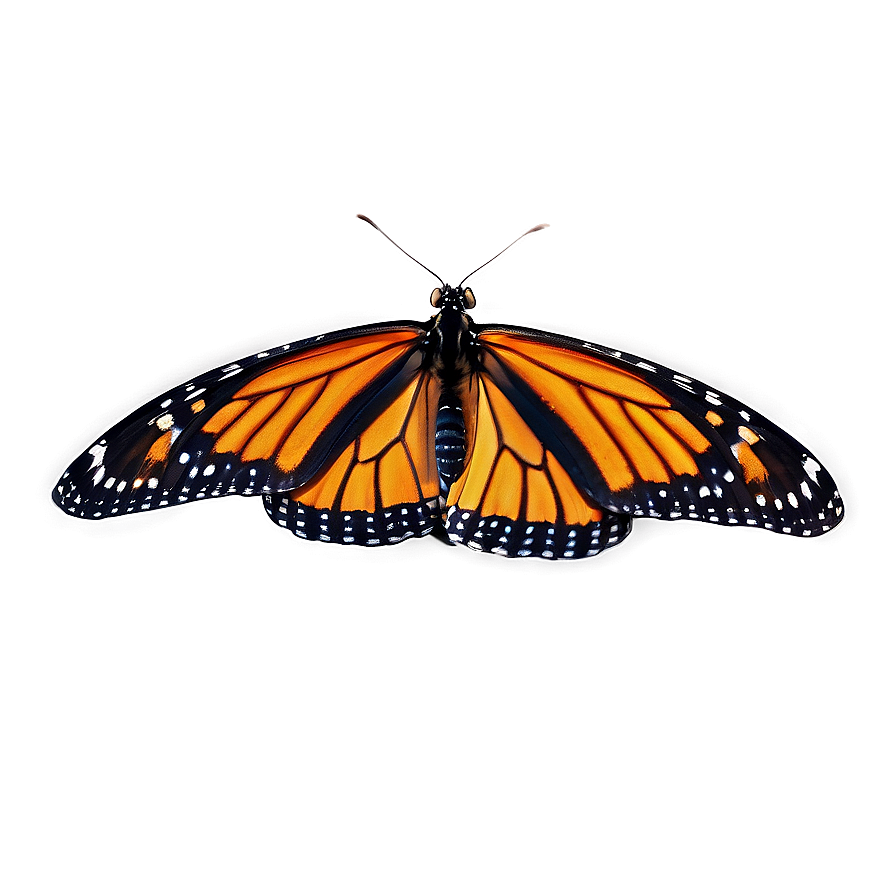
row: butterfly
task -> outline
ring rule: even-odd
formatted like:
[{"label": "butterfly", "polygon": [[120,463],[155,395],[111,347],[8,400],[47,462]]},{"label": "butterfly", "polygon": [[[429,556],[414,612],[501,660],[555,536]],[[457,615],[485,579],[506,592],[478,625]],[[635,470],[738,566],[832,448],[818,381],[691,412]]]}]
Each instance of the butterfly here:
[{"label": "butterfly", "polygon": [[[831,476],[807,449],[764,416],[702,382],[636,356],[574,338],[516,326],[475,324],[468,312],[477,304],[470,287],[452,287],[440,279],[429,300],[437,312],[427,321],[393,321],[341,330],[254,354],[201,375],[143,405],[91,444],[67,469],[51,493],[56,505],[73,516],[98,520],[225,495],[260,495],[271,520],[304,539],[370,546],[385,545],[432,533],[473,549],[511,557],[574,558],[592,556],[624,540],[637,517],[743,525],[798,536],[817,536],[841,522],[844,506]],[[394,242],[366,216],[358,215]]]}]

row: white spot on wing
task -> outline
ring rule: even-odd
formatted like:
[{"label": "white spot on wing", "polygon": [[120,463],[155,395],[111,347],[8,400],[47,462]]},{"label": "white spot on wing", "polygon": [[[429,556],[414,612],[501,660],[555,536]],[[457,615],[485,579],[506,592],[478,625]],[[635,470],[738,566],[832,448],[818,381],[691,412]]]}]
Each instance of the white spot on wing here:
[{"label": "white spot on wing", "polygon": [[101,465],[103,461],[107,446],[98,444],[89,449],[88,453],[89,453],[94,457],[89,469],[93,469]]},{"label": "white spot on wing", "polygon": [[803,467],[809,477],[816,485],[818,484],[817,473],[822,469],[820,464],[811,457],[807,456],[803,462]]}]

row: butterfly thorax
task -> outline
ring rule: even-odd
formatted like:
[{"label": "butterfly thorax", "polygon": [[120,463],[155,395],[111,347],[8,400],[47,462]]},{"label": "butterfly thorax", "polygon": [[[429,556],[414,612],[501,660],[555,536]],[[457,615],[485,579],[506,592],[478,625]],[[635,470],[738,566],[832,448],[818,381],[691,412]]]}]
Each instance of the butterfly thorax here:
[{"label": "butterfly thorax", "polygon": [[431,319],[432,328],[429,335],[431,343],[432,359],[432,366],[446,388],[453,389],[461,382],[469,378],[472,371],[471,362],[474,349],[474,337],[471,331],[472,320],[462,308],[451,302],[442,307],[439,313]]}]

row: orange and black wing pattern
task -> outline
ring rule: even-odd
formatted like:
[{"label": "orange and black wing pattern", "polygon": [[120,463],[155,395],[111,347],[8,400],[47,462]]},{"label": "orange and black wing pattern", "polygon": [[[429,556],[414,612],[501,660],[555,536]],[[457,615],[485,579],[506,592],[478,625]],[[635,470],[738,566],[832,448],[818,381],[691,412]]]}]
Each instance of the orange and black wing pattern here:
[{"label": "orange and black wing pattern", "polygon": [[[831,476],[805,447],[757,412],[703,383],[651,362],[604,347],[538,331],[492,325],[475,328],[481,415],[483,389],[503,444],[512,445],[505,433],[521,431],[520,420],[543,447],[546,458],[554,457],[586,504],[620,515],[696,520],[727,525],[745,525],[798,536],[820,535],[839,523],[844,508]],[[460,512],[479,499],[488,511],[491,485],[483,492],[478,484],[483,468],[472,461],[452,495]],[[524,457],[539,460],[533,448]],[[465,504],[468,489],[473,497]]]},{"label": "orange and black wing pattern", "polygon": [[378,513],[391,504],[419,506],[439,495],[429,456],[433,383],[423,353],[424,325],[413,322],[395,322],[341,331],[259,353],[201,375],[145,404],[94,442],[65,472],[52,492],[55,503],[74,516],[95,520],[225,495],[264,495],[295,490],[296,499],[323,512],[328,498],[338,507]]},{"label": "orange and black wing pattern", "polygon": [[53,489],[53,501],[72,517],[101,519],[232,494],[261,496],[273,522],[305,539],[366,546],[385,545],[433,532],[456,544],[503,556],[572,559],[595,555],[628,537],[634,516],[740,525],[800,536],[822,535],[841,522],[844,507],[831,476],[805,447],[756,411],[699,381],[636,356],[551,333],[500,325],[476,325],[467,312],[476,305],[472,290],[443,284],[429,295],[436,312],[427,322],[396,321],[343,330],[262,352],[208,372],[150,401],[101,436],[73,462]]},{"label": "orange and black wing pattern", "polygon": [[462,402],[470,444],[465,469],[451,487],[447,499],[446,531],[451,541],[481,551],[519,557],[533,556],[554,559],[592,556],[622,540],[631,530],[631,517],[601,508],[574,483],[556,446],[539,437],[509,396],[487,375],[472,377]]},{"label": "orange and black wing pattern", "polygon": [[273,521],[305,539],[371,546],[395,543],[407,538],[429,534],[440,519],[439,498],[440,487],[434,447],[440,386],[436,376],[422,369],[378,414],[323,470],[307,483],[285,494],[265,495],[265,507]]}]

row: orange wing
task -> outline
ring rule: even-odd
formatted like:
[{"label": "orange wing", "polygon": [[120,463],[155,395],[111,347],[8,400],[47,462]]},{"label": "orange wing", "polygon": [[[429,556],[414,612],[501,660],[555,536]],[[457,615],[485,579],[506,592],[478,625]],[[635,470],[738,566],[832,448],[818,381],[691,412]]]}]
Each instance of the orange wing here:
[{"label": "orange wing", "polygon": [[409,537],[429,534],[439,516],[439,480],[434,449],[436,419],[440,389],[439,381],[429,372],[420,372],[405,388],[342,452],[334,461],[308,483],[284,495],[265,495],[265,506],[272,520],[303,538],[371,546],[397,542]]},{"label": "orange wing", "polygon": [[551,334],[509,328],[483,327],[477,332],[482,379],[491,394],[498,393],[515,408],[537,439],[555,456],[583,497],[617,513],[672,519],[686,518],[724,524],[748,524],[790,534],[817,535],[837,524],[842,514],[842,503],[830,476],[802,445],[757,412],[694,379],[630,355]]},{"label": "orange wing", "polygon": [[463,400],[470,447],[465,470],[449,490],[446,528],[450,539],[475,549],[511,556],[539,556],[551,559],[591,556],[621,541],[630,531],[630,518],[599,507],[575,485],[554,451],[547,449],[508,398],[488,377],[474,377]]},{"label": "orange wing", "polygon": [[[417,500],[417,485],[430,479],[429,465],[423,462],[418,407],[428,407],[431,377],[423,374],[422,326],[408,321],[343,331],[260,353],[202,375],[144,405],[96,441],[65,472],[53,492],[54,501],[70,513],[87,518],[99,518],[227,494],[253,495],[292,490],[347,459],[355,446],[361,472],[368,457],[376,456],[377,471],[396,475],[395,495],[377,491],[382,497]],[[413,468],[401,468],[399,456],[386,442],[400,432],[401,445],[407,444]],[[348,499],[360,490],[354,478],[346,486]],[[405,411],[403,430],[398,418]]]}]

